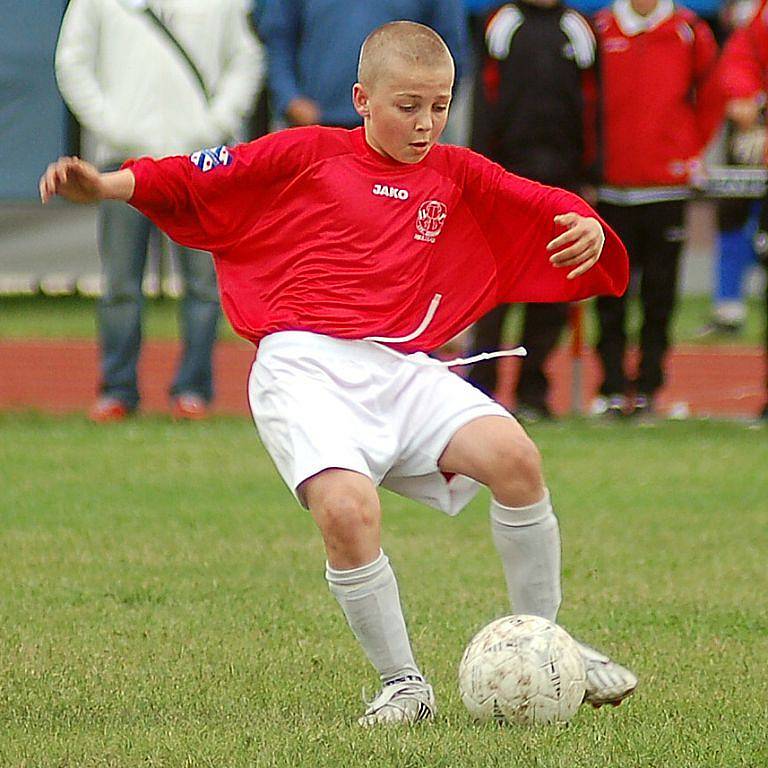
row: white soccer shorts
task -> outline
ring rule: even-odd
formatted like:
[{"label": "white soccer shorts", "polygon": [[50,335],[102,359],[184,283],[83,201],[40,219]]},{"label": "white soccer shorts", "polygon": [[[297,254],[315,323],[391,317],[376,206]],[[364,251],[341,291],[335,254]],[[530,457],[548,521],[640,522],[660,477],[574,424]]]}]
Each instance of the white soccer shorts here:
[{"label": "white soccer shorts", "polygon": [[250,406],[258,433],[284,481],[303,505],[296,491],[303,481],[328,468],[341,468],[359,472],[382,486],[454,516],[475,496],[479,486],[475,481],[457,474],[448,480],[439,470],[436,462],[457,430],[478,417],[492,415],[512,417],[503,407],[423,353],[404,355],[370,341],[344,340],[302,331],[288,331],[271,334],[262,340],[250,374],[248,388]]}]

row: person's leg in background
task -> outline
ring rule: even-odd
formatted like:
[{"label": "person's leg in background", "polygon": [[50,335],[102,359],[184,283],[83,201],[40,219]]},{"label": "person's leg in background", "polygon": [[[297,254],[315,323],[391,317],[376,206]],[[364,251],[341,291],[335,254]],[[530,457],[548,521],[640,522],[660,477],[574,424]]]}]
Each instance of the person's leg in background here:
[{"label": "person's leg in background", "polygon": [[768,420],[768,264],[764,262],[765,274],[766,272],[764,309],[766,325],[765,326],[765,339],[766,353],[765,357],[766,373],[766,388],[765,392],[766,398],[765,403],[761,412],[760,417],[764,420]]},{"label": "person's leg in background", "polygon": [[[509,305],[499,305],[477,321],[472,328],[473,341],[471,354],[497,351],[501,346],[503,326],[509,309]],[[497,387],[498,369],[498,361],[495,359],[474,364],[471,369],[467,378],[469,382],[489,396],[493,398]]]},{"label": "person's leg in background", "polygon": [[102,268],[103,292],[97,306],[97,321],[101,351],[101,396],[89,413],[93,421],[109,421],[122,419],[137,408],[139,400],[137,377],[137,367],[141,344],[141,319],[143,304],[142,282],[146,260],[150,223],[142,214],[124,203],[116,201],[103,201],[100,206],[98,220],[98,245]]},{"label": "person's leg in background", "polygon": [[765,358],[766,372],[765,395],[766,397],[764,406],[760,414],[761,419],[768,421],[768,263],[764,262],[764,266],[766,275],[765,288],[765,296],[764,309],[766,325],[765,326],[765,339],[766,353]]},{"label": "person's leg in background", "polygon": [[758,204],[757,224],[754,239],[754,247],[755,253],[765,272],[765,303],[764,307],[765,317],[765,355],[764,362],[766,369],[765,392],[766,398],[765,403],[759,415],[763,420],[768,420],[768,199],[763,199]]},{"label": "person's leg in background", "polygon": [[[763,420],[768,421],[768,254],[763,254],[759,257],[763,268],[765,279],[765,290],[764,313],[765,327],[764,331],[765,335],[765,356],[764,361],[766,377],[765,382],[765,402],[759,416]],[[762,221],[757,225],[761,231],[764,225]],[[761,219],[766,214],[762,213]]]},{"label": "person's leg in background", "polygon": [[[625,324],[627,293],[620,297],[598,297],[595,303],[599,327],[599,336],[596,349],[602,365],[603,377],[598,394],[590,407],[591,415],[618,417],[626,413],[628,382],[625,370],[625,356],[627,340]],[[598,212],[623,241],[628,251],[631,269],[636,267],[636,254],[640,248],[639,229],[639,206],[621,206],[602,203],[598,208]]]},{"label": "person's leg in background", "polygon": [[713,333],[734,334],[742,330],[746,317],[746,304],[744,299],[745,277],[748,270],[755,262],[753,239],[757,216],[755,205],[751,200],[721,200],[718,205],[718,218],[719,232],[717,240],[715,275],[714,303],[711,322],[702,330],[702,335]]},{"label": "person's leg in background", "polygon": [[550,354],[556,347],[567,319],[568,303],[526,304],[521,344],[527,351],[527,355],[521,361],[516,389],[516,404],[515,413],[519,420],[530,421],[552,417],[549,401],[550,384],[545,371],[545,365]]},{"label": "person's leg in background", "polygon": [[183,283],[183,294],[179,308],[179,322],[183,348],[177,371],[170,392],[174,405],[174,415],[179,418],[195,419],[204,417],[207,412],[207,407],[213,398],[213,378],[212,357],[217,335],[220,312],[216,275],[211,255],[206,252],[179,246],[174,244],[173,251],[176,257]]},{"label": "person's leg in background", "polygon": [[635,387],[634,413],[639,415],[652,412],[654,395],[664,382],[664,363],[669,344],[669,328],[677,301],[677,289],[680,258],[685,239],[684,211],[686,205],[681,201],[653,203],[643,206],[645,243],[641,256],[642,262],[642,275],[640,290],[643,318],[640,340],[640,361]]}]

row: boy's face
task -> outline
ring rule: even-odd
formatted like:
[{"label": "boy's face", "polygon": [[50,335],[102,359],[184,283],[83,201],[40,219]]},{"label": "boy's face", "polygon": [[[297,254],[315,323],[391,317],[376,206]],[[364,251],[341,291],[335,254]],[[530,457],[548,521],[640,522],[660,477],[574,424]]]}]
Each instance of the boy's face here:
[{"label": "boy's face", "polygon": [[394,58],[369,89],[357,82],[352,90],[355,109],[364,118],[366,138],[370,146],[379,153],[403,163],[414,164],[425,158],[442,133],[447,120],[453,82],[453,67],[449,61],[437,66],[410,66],[402,60]]}]

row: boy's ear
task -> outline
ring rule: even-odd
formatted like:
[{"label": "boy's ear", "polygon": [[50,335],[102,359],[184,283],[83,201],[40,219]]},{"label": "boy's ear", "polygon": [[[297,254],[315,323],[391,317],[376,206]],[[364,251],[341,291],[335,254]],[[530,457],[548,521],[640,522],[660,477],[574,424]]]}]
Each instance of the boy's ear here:
[{"label": "boy's ear", "polygon": [[359,82],[354,84],[352,96],[353,100],[353,105],[356,111],[361,117],[365,118],[370,115],[369,98],[363,86]]}]

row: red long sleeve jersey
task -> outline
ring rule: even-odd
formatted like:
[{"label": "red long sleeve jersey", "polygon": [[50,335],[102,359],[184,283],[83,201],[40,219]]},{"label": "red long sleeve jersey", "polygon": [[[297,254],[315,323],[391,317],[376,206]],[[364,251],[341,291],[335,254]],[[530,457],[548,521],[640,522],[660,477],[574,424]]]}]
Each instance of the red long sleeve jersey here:
[{"label": "red long sleeve jersey", "polygon": [[640,187],[688,184],[692,165],[716,129],[720,118],[717,102],[714,69],[717,56],[717,46],[707,25],[688,9],[670,6],[669,14],[656,25],[643,31],[632,29],[632,11],[620,1],[598,13],[595,19],[599,45],[602,84],[604,184],[622,187]]},{"label": "red long sleeve jersey", "polygon": [[577,279],[566,280],[567,269],[552,267],[545,245],[560,231],[552,217],[570,210],[591,217],[597,215],[577,196],[516,177],[468,149],[437,145],[420,164],[403,164],[381,156],[369,147],[362,131],[313,127],[286,130],[231,149],[204,150],[189,157],[129,161],[136,183],[131,204],[152,219],[177,242],[214,253],[223,307],[236,333],[256,343],[267,334],[285,330],[304,330],[346,339],[377,338],[404,352],[429,351],[444,343],[498,303],[517,301],[571,301],[597,294],[621,294],[628,281],[627,251],[605,223],[606,243],[599,264]]},{"label": "red long sleeve jersey", "polygon": [[749,24],[733,33],[726,44],[719,66],[720,84],[727,100],[753,97],[768,88],[768,3],[764,2]]}]

